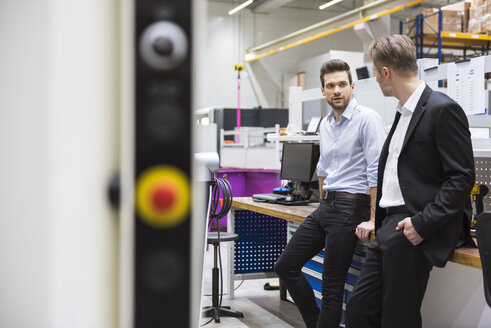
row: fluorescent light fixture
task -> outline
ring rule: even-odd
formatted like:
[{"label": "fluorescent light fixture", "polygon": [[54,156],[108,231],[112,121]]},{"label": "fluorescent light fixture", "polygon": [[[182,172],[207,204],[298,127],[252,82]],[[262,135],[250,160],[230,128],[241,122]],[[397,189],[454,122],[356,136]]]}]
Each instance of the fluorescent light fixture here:
[{"label": "fluorescent light fixture", "polygon": [[246,53],[244,57],[244,59],[246,62],[250,60],[256,56],[256,54],[249,53],[249,54]]},{"label": "fluorescent light fixture", "polygon": [[340,2],[344,0],[333,0],[331,1],[326,3],[320,6],[319,7],[320,10],[327,8]]},{"label": "fluorescent light fixture", "polygon": [[233,15],[235,13],[251,4],[254,1],[252,0],[248,0],[233,9],[228,12],[229,15]]}]

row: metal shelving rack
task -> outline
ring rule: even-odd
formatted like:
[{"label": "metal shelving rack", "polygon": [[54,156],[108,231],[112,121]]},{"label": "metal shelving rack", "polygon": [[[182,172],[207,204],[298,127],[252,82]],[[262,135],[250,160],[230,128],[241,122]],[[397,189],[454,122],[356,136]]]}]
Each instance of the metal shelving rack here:
[{"label": "metal shelving rack", "polygon": [[[442,49],[456,49],[463,50],[463,60],[467,59],[467,50],[482,51],[481,55],[490,55],[490,50],[491,36],[480,34],[463,33],[442,31],[442,11],[441,8],[437,12],[424,16],[423,14],[417,15],[414,19],[407,21],[400,21],[399,28],[399,33],[404,35],[404,24],[409,26],[407,34],[411,36],[415,41],[417,58],[423,58],[428,57],[430,51],[436,47],[438,56],[439,63],[442,63]],[[432,26],[427,18],[438,14],[438,27]],[[424,34],[424,28],[425,24],[434,32],[430,34]],[[411,35],[414,30],[414,36]],[[426,53],[424,50],[426,47]]]}]

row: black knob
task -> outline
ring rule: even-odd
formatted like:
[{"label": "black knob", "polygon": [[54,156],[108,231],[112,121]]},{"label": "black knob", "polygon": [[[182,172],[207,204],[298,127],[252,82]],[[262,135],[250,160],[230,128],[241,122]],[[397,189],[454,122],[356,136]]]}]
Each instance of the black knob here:
[{"label": "black knob", "polygon": [[120,180],[120,176],[119,172],[115,172],[111,178],[109,182],[108,188],[107,191],[108,198],[111,205],[114,209],[118,209],[120,205],[120,195],[121,191]]},{"label": "black knob", "polygon": [[168,56],[172,54],[173,52],[173,44],[171,40],[165,37],[158,37],[153,43],[153,49],[159,54],[163,56]]}]

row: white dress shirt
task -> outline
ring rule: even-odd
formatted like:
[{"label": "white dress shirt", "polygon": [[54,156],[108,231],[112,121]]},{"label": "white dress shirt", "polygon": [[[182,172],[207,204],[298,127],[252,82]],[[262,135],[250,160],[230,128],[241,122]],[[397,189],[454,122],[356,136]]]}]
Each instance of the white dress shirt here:
[{"label": "white dress shirt", "polygon": [[421,82],[419,86],[414,91],[404,105],[399,102],[396,109],[401,115],[393,135],[390,142],[388,155],[384,173],[382,188],[382,195],[379,206],[383,208],[405,205],[399,182],[397,166],[399,157],[403,143],[412,115],[421,96],[426,86],[425,82]]}]

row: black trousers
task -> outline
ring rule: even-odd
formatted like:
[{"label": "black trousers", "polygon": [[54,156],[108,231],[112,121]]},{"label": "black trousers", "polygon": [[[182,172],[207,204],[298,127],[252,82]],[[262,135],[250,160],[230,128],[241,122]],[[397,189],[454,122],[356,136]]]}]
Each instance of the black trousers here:
[{"label": "black trousers", "polygon": [[354,328],[375,327],[389,328],[422,327],[420,309],[432,266],[422,252],[421,247],[412,245],[402,232],[394,230],[399,222],[410,215],[403,213],[388,216],[383,222],[381,227],[377,232],[377,236],[370,246],[358,281],[347,303],[347,328]]},{"label": "black trousers", "polygon": [[[308,328],[320,327],[325,328],[338,328],[342,314],[342,304],[346,275],[351,263],[357,240],[355,229],[358,224],[369,219],[370,209],[370,202],[352,199],[337,199],[335,200],[321,200],[319,208],[309,215],[299,227],[275,264],[275,271],[286,286],[300,311],[303,318]],[[324,248],[325,250],[322,279],[322,307],[320,311],[317,305],[312,288],[301,271],[303,265]]]}]

